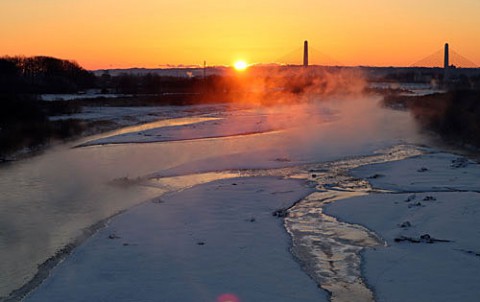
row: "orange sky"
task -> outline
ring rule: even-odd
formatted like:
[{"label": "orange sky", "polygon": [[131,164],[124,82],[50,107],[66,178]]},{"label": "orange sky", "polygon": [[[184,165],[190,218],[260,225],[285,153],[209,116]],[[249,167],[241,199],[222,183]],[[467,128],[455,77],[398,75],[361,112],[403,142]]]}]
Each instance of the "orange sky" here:
[{"label": "orange sky", "polygon": [[[442,48],[445,42],[464,56],[480,65],[480,1],[476,0],[247,0],[238,1],[218,0],[121,0],[6,0],[0,2],[0,55],[46,55],[75,60],[87,69],[141,67],[155,68],[165,64],[202,64],[205,59],[209,65],[230,65],[236,60],[242,58],[251,63],[272,63],[299,57],[296,63],[301,63],[301,48],[305,39],[318,51],[345,65],[408,66]],[[313,62],[317,61],[320,54],[312,51],[311,56]]]}]

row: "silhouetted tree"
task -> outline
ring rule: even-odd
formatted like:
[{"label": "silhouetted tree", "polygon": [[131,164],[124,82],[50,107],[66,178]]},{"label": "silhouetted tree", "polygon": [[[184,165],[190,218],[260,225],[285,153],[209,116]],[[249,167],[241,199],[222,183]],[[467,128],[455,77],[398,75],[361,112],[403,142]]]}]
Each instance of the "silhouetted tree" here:
[{"label": "silhouetted tree", "polygon": [[95,76],[91,73],[81,67],[75,62],[50,57],[40,56],[35,57],[6,57],[0,58],[0,91],[14,91],[18,93],[64,93],[75,92],[79,90],[94,87],[95,83]]}]

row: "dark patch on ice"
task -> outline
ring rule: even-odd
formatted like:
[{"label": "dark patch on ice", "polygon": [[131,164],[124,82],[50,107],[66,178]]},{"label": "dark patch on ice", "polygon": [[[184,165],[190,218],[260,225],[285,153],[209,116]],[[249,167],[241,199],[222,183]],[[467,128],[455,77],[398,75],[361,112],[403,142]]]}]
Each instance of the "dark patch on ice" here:
[{"label": "dark patch on ice", "polygon": [[424,205],[420,202],[414,202],[416,203],[412,203],[408,205],[408,208],[423,207],[425,207],[425,205]]},{"label": "dark patch on ice", "polygon": [[272,216],[280,218],[283,218],[288,217],[288,208],[283,208],[285,209],[281,209],[275,210],[272,214]]},{"label": "dark patch on ice", "polygon": [[398,225],[400,228],[408,228],[412,226],[410,222],[408,221],[406,221]]},{"label": "dark patch on ice", "polygon": [[435,201],[436,199],[436,197],[432,196],[428,195],[430,196],[425,196],[423,199],[423,201]]},{"label": "dark patch on ice", "polygon": [[476,252],[471,250],[464,250],[460,249],[459,251],[460,251],[466,254],[478,257],[480,257],[480,252]]},{"label": "dark patch on ice", "polygon": [[121,237],[113,233],[109,235],[108,238],[109,239],[115,240],[116,239],[120,239]]},{"label": "dark patch on ice", "polygon": [[205,245],[205,242],[201,241],[196,243],[198,244],[197,245],[201,246]]},{"label": "dark patch on ice", "polygon": [[278,191],[270,193],[273,195],[280,194],[286,194],[295,192],[292,190],[288,190],[290,191]]},{"label": "dark patch on ice", "polygon": [[430,244],[438,242],[451,242],[451,240],[439,239],[432,237],[428,234],[425,234],[418,237],[399,236],[395,238],[394,239],[395,242],[401,242],[420,243],[428,243]]},{"label": "dark patch on ice", "polygon": [[382,174],[375,174],[373,175],[368,177],[368,179],[376,179],[386,176]]},{"label": "dark patch on ice", "polygon": [[126,247],[129,246],[136,246],[139,244],[134,244],[126,242],[125,241],[122,245]]},{"label": "dark patch on ice", "polygon": [[159,204],[165,203],[165,201],[159,198],[155,198],[151,200],[152,203]]},{"label": "dark patch on ice", "polygon": [[452,159],[450,167],[453,168],[463,168],[467,167],[470,163],[468,159],[463,157],[458,157],[460,158]]},{"label": "dark patch on ice", "polygon": [[418,169],[417,172],[425,172],[429,170],[429,169],[425,167],[422,167]]},{"label": "dark patch on ice", "polygon": [[405,202],[409,202],[414,200],[415,198],[416,200],[416,194],[412,194],[410,195],[409,195],[405,201]]}]

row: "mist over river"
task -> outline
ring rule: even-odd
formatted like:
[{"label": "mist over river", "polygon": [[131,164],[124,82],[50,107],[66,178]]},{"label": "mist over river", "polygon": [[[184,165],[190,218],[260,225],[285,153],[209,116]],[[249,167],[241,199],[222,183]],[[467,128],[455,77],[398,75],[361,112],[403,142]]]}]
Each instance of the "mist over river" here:
[{"label": "mist over river", "polygon": [[[201,122],[194,119],[190,123],[172,126],[153,128],[160,132],[153,134],[132,129],[123,142],[108,145],[101,141],[102,137],[89,138],[55,147],[38,156],[0,166],[0,297],[5,297],[32,279],[37,272],[37,267],[51,257],[58,251],[81,236],[84,231],[96,223],[143,202],[160,196],[166,192],[180,189],[209,181],[208,177],[187,177],[193,174],[204,172],[218,172],[242,169],[267,169],[317,163],[370,154],[374,151],[401,143],[420,143],[425,141],[418,133],[408,113],[388,110],[377,106],[378,98],[360,98],[334,102],[266,108],[245,109],[232,111],[212,112],[218,119]],[[184,179],[173,184],[153,185],[146,180],[155,173],[164,176],[187,175]],[[131,137],[162,135],[162,142],[141,143]],[[100,139],[98,144],[77,148],[72,147],[93,139]],[[232,177],[236,174],[220,174],[211,179]],[[122,180],[137,180],[137,184],[123,184]],[[252,132],[253,125],[268,124],[268,127],[260,127]],[[212,131],[216,134],[210,137],[204,134]],[[170,136],[165,140],[164,129]]]}]

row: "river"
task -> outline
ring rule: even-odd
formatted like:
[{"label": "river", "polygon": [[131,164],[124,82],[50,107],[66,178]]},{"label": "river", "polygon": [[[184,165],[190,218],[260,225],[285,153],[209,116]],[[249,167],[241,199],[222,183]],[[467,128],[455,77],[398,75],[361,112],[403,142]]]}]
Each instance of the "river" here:
[{"label": "river", "polygon": [[[275,168],[340,159],[349,156],[366,155],[378,149],[406,141],[419,142],[415,130],[407,113],[392,112],[384,109],[375,109],[376,114],[368,113],[369,122],[365,122],[367,116],[357,115],[355,119],[348,118],[351,113],[344,111],[336,122],[306,124],[304,127],[260,134],[187,141],[140,144],[122,144],[73,148],[86,140],[60,145],[32,158],[6,164],[0,167],[0,292],[0,298],[21,287],[35,276],[38,266],[54,255],[61,249],[81,237],[92,225],[142,202],[161,195],[172,188],[147,185],[122,185],[116,180],[140,178],[164,171],[171,171],[172,175],[187,175],[203,172],[250,168]],[[201,177],[190,181],[185,181],[184,186],[189,186],[209,180]],[[171,120],[168,123],[181,124],[186,122]],[[217,179],[223,176],[215,176],[211,179]],[[176,190],[183,186],[177,184]]]}]

